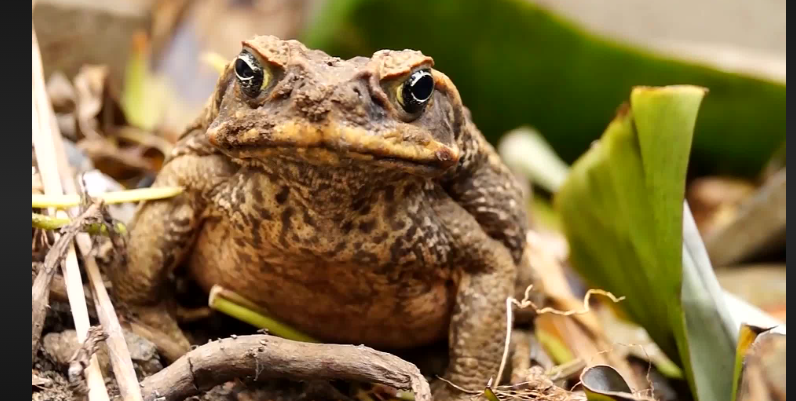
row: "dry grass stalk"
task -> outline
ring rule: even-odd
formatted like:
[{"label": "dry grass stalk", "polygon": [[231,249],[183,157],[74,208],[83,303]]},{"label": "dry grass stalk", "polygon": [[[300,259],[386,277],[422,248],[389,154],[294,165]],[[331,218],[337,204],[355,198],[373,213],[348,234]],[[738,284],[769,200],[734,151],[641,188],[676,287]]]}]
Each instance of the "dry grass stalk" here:
[{"label": "dry grass stalk", "polygon": [[[56,161],[57,153],[53,139],[59,131],[52,117],[53,112],[46,93],[40,53],[34,26],[32,32],[32,132],[34,148],[46,194],[63,194],[63,189]],[[63,271],[78,339],[81,343],[86,340],[89,327],[89,321],[76,253],[74,245],[70,244],[68,248]],[[85,370],[88,389],[88,396],[90,401],[102,401],[109,400],[108,394],[96,356],[94,356]],[[69,217],[64,211],[48,210],[49,214],[54,214],[63,217]]]},{"label": "dry grass stalk", "polygon": [[[33,109],[34,113],[33,132],[36,154],[44,183],[46,193],[63,194],[62,181],[68,193],[78,193],[66,157],[60,132],[54,122],[53,112],[46,93],[40,54],[34,28],[33,31]],[[124,401],[138,401],[142,399],[138,382],[122,331],[96,263],[90,254],[91,240],[87,234],[81,233],[75,238],[84,257],[86,269],[96,303],[97,313],[108,337],[107,343],[116,380]],[[87,310],[74,245],[71,245],[68,252],[64,272],[78,339],[81,343],[86,340],[89,326]],[[86,370],[90,401],[107,400],[108,396],[96,357],[93,356]]]},{"label": "dry grass stalk", "polygon": [[84,266],[89,278],[99,320],[108,336],[106,342],[115,377],[124,401],[141,401],[142,397],[138,381],[122,330],[109,296],[105,287],[97,263],[91,254],[91,240],[87,234],[79,233],[75,239],[84,258]]}]

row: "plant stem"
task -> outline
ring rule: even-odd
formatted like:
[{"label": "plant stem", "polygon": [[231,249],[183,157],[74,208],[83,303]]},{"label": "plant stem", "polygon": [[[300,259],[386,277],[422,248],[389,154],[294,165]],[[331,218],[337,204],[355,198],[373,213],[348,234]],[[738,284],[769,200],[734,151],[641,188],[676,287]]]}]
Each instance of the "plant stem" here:
[{"label": "plant stem", "polygon": [[[36,213],[32,213],[32,227],[47,230],[56,230],[66,226],[73,220],[63,217],[52,217]],[[97,223],[84,224],[81,231],[83,231],[93,235],[108,235],[108,233],[106,225]],[[124,234],[126,233],[126,226],[120,222],[116,222],[114,227],[119,233]]]},{"label": "plant stem", "polygon": [[[93,197],[100,199],[106,204],[113,204],[151,200],[169,198],[181,194],[184,188],[178,187],[156,187],[154,188],[144,188],[129,190],[106,192]],[[38,194],[32,194],[32,208],[47,208],[51,207],[60,208],[67,208],[77,206],[81,203],[80,195],[74,194],[46,195]]]},{"label": "plant stem", "polygon": [[[216,286],[209,296],[209,306],[214,309],[257,327],[266,329],[271,333],[277,336],[291,340],[305,342],[318,343],[319,341],[290,327],[285,324],[265,315],[260,311],[254,310],[225,298],[220,288]],[[250,301],[246,301],[245,304],[250,304]],[[230,292],[227,290],[223,290],[223,292]],[[236,298],[241,296],[236,294]]]}]

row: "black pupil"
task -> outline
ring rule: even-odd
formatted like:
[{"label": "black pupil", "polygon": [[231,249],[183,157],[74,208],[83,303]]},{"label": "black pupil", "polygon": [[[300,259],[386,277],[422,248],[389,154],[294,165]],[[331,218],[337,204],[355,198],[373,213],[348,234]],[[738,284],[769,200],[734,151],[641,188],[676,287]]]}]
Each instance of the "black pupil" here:
[{"label": "black pupil", "polygon": [[422,102],[426,101],[430,97],[434,87],[433,77],[427,71],[417,71],[410,81],[410,91],[415,100]]},{"label": "black pupil", "polygon": [[239,78],[244,79],[249,79],[254,76],[254,72],[246,62],[240,58],[236,59],[235,71]]},{"label": "black pupil", "polygon": [[243,92],[249,97],[256,98],[260,93],[264,77],[264,73],[254,56],[247,52],[242,52],[235,62],[235,73]]}]

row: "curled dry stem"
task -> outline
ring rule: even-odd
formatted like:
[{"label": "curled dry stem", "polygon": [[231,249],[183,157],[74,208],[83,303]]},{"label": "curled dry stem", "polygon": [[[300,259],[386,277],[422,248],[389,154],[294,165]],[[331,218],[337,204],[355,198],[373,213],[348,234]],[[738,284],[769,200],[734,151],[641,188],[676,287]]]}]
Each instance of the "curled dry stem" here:
[{"label": "curled dry stem", "polygon": [[512,297],[506,298],[507,320],[507,328],[505,344],[502,359],[495,383],[495,387],[499,385],[499,381],[503,374],[508,359],[511,336],[513,316],[513,312],[512,305],[516,305],[519,309],[524,309],[531,306],[537,315],[548,313],[565,316],[589,313],[590,311],[589,301],[592,294],[604,295],[616,303],[624,300],[624,297],[615,297],[612,293],[599,289],[591,289],[586,292],[583,302],[584,309],[577,311],[561,311],[550,307],[538,308],[530,299],[530,295],[533,285],[529,285],[525,290],[523,300],[519,301]]},{"label": "curled dry stem", "polygon": [[297,380],[347,380],[376,383],[402,390],[414,391],[416,401],[431,401],[430,386],[416,366],[393,355],[363,346],[306,343],[265,335],[247,335],[215,341],[196,348],[183,356],[165,369],[145,379],[142,383],[142,392],[145,401],[164,400],[181,400],[233,379],[248,377],[257,381],[278,378]]}]

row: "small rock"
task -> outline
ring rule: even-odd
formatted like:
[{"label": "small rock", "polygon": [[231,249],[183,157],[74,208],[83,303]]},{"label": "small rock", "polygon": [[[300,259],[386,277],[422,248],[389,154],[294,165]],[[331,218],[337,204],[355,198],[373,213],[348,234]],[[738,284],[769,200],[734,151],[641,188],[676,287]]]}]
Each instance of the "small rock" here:
[{"label": "small rock", "polygon": [[[147,340],[127,330],[122,330],[132,360],[141,379],[162,370],[163,366],[159,358],[155,345]],[[42,340],[43,351],[52,357],[55,362],[67,367],[72,357],[79,347],[75,330],[66,330],[60,333],[47,333]],[[97,354],[101,369],[108,374],[112,374],[112,369],[108,354],[107,346],[103,343]]]},{"label": "small rock", "polygon": [[74,330],[66,330],[59,333],[55,332],[47,333],[42,339],[42,350],[53,359],[53,361],[61,365],[68,365],[72,355],[76,352],[79,347],[77,340],[76,333]]},{"label": "small rock", "polygon": [[151,342],[127,330],[123,331],[127,345],[133,361],[139,367],[144,376],[148,376],[162,370],[163,366],[158,355],[156,346]]}]

